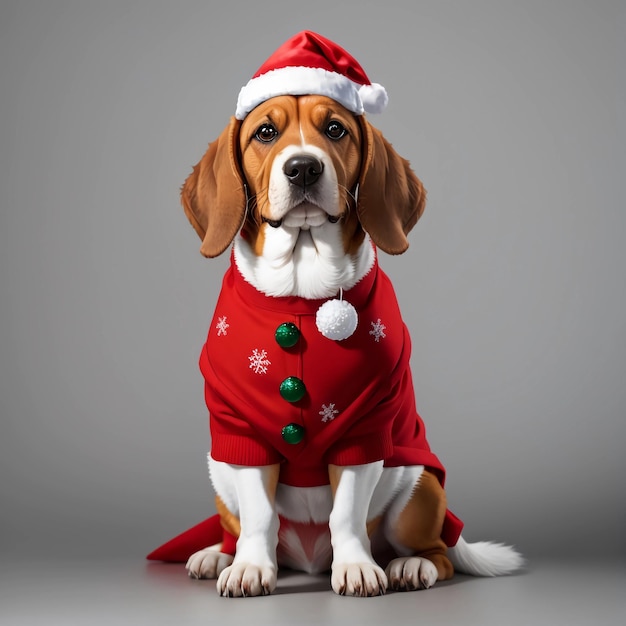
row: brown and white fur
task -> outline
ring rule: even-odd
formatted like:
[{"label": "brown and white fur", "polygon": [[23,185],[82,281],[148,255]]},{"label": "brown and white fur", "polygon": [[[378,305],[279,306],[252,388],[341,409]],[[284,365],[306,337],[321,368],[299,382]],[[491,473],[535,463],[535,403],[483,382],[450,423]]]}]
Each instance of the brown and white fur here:
[{"label": "brown and white fur", "polygon": [[[389,254],[400,254],[408,248],[407,235],[424,210],[426,192],[409,166],[364,116],[356,116],[331,99],[320,96],[277,96],[259,105],[241,122],[233,118],[216,142],[211,145],[183,186],[182,201],[186,214],[202,240],[201,252],[208,257],[220,255],[234,240],[234,259],[245,280],[268,296],[296,296],[310,299],[331,298],[355,285],[370,269],[375,261],[372,243]],[[368,596],[382,594],[388,589],[407,590],[431,587],[438,579],[450,578],[455,571],[488,576],[510,573],[522,566],[521,556],[510,547],[491,543],[468,544],[461,537],[455,547],[447,550],[439,536],[446,506],[445,495],[436,478],[421,466],[384,468],[382,461],[350,467],[328,466],[329,486],[297,488],[278,483],[279,465],[246,468],[208,459],[223,525],[238,537],[235,558],[220,552],[220,545],[208,547],[192,555],[186,566],[191,578],[217,578],[217,593],[226,596],[255,596],[269,593],[275,588],[279,564],[313,573],[331,569],[331,586],[337,594]],[[297,532],[279,535],[279,516],[297,523],[322,525],[314,553],[300,549]],[[373,556],[373,540],[392,548],[395,555],[384,571]]]}]

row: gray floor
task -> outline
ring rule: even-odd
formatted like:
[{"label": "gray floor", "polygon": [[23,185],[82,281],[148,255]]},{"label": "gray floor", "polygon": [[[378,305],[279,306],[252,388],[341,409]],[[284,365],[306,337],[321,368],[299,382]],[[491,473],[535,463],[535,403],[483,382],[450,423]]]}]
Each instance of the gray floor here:
[{"label": "gray floor", "polygon": [[2,562],[0,569],[0,624],[9,626],[64,625],[170,624],[174,625],[247,624],[252,626],[291,624],[429,624],[498,626],[541,625],[622,625],[626,623],[626,570],[623,564],[554,561],[532,562],[524,573],[507,578],[481,579],[459,576],[428,591],[389,594],[383,597],[364,599],[339,597],[330,592],[326,576],[313,577],[289,572],[281,573],[277,592],[271,597],[240,599],[218,598],[212,581],[189,581],[182,566],[127,560],[52,562],[29,559]]}]

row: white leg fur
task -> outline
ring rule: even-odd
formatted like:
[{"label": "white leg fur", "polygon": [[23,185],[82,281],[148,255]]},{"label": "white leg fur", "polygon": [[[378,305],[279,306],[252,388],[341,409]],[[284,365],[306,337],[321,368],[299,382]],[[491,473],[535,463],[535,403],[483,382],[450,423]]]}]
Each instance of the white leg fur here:
[{"label": "white leg fur", "polygon": [[333,590],[340,595],[369,596],[384,594],[387,587],[387,579],[385,574],[372,557],[366,526],[371,499],[376,485],[382,474],[384,464],[380,461],[364,465],[340,467],[331,465],[330,472],[336,476],[336,488],[333,507],[329,522],[333,552],[331,583]]},{"label": "white leg fur", "polygon": [[271,593],[276,585],[277,570],[276,553],[279,523],[274,503],[274,478],[277,474],[274,466],[258,467],[231,466],[229,468],[232,480],[230,488],[236,490],[241,531],[237,544],[236,553],[232,564],[223,569],[217,581],[217,590],[220,595],[232,597],[265,595]]}]

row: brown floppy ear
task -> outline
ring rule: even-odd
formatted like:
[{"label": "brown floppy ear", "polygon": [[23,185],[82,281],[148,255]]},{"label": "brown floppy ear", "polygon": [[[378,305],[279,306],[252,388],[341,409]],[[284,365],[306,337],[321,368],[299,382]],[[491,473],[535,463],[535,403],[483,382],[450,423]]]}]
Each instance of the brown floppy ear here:
[{"label": "brown floppy ear", "polygon": [[216,141],[210,143],[207,151],[186,180],[181,190],[181,203],[190,222],[202,240],[200,251],[205,257],[215,257],[221,254],[233,240],[244,221],[246,206],[246,195],[238,155],[238,138],[241,122],[232,117],[229,124]]},{"label": "brown floppy ear", "polygon": [[380,131],[373,127],[363,116],[358,116],[362,131],[363,149],[357,203],[357,213],[362,226],[379,248],[390,254],[401,254],[410,246],[406,236],[423,213],[426,202],[426,191],[421,182],[411,169],[408,161],[399,156]]}]

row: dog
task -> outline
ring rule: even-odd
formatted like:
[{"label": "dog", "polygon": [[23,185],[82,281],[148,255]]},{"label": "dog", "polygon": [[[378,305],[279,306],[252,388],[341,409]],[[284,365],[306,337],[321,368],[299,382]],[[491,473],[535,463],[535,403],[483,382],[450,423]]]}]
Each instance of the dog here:
[{"label": "dog", "polygon": [[210,477],[216,493],[220,540],[192,552],[185,565],[190,577],[216,579],[218,594],[231,597],[267,595],[276,589],[278,566],[316,573],[330,570],[332,590],[341,595],[363,596],[430,588],[436,581],[450,579],[455,571],[484,576],[507,574],[520,568],[524,559],[510,546],[485,542],[469,544],[461,537],[462,522],[448,510],[444,486],[445,469],[426,441],[424,424],[416,409],[409,362],[411,343],[391,282],[378,264],[378,249],[395,256],[409,248],[407,236],[425,210],[426,190],[409,165],[365,116],[325,93],[283,93],[263,98],[231,121],[197,164],[181,189],[183,211],[202,240],[201,253],[211,259],[231,248],[231,258],[200,360],[211,427]]}]

